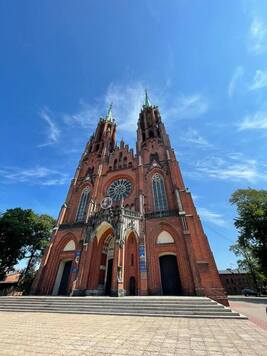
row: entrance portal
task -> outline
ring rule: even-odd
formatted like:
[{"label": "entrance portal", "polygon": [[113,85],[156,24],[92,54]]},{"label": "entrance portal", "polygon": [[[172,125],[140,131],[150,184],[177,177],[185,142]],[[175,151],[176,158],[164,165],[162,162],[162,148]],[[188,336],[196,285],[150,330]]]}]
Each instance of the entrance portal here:
[{"label": "entrance portal", "polygon": [[58,291],[58,295],[68,295],[68,287],[70,274],[72,263],[72,261],[66,261],[64,265],[64,267],[62,275],[61,280]]},{"label": "entrance portal", "polygon": [[174,255],[165,255],[159,257],[160,265],[161,279],[162,291],[163,295],[177,295],[181,294],[181,285],[180,281],[178,268],[176,256]]},{"label": "entrance portal", "polygon": [[106,281],[105,288],[105,295],[110,295],[111,293],[112,276],[113,264],[113,259],[110,259],[108,260],[107,269]]},{"label": "entrance portal", "polygon": [[130,277],[129,286],[129,294],[132,296],[136,295],[136,284],[135,277],[131,276],[133,277]]}]

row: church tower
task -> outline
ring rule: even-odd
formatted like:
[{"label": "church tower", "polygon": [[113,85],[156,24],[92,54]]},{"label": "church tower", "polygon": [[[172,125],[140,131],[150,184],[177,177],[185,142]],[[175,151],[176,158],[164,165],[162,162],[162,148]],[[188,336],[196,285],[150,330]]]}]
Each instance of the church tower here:
[{"label": "church tower", "polygon": [[152,105],[147,93],[139,115],[137,133],[136,154],[122,141],[116,145],[116,123],[110,107],[105,118],[100,118],[96,129],[86,146],[69,189],[66,200],[62,207],[50,244],[43,258],[34,287],[35,294],[56,295],[110,295],[114,296],[135,295],[167,295],[208,296],[226,305],[227,301],[209,244],[189,191],[185,188],[180,169],[159,111],[157,106]]}]

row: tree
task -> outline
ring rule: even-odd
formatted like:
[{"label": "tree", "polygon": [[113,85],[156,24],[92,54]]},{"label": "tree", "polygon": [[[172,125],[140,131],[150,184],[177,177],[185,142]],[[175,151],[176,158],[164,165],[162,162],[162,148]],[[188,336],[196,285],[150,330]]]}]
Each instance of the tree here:
[{"label": "tree", "polygon": [[0,276],[3,276],[10,271],[13,270],[15,265],[22,259],[28,259],[27,266],[24,271],[24,275],[38,262],[42,253],[48,242],[51,235],[52,229],[55,224],[55,220],[51,217],[47,215],[40,215],[36,214],[30,209],[15,208],[8,210],[0,216]]},{"label": "tree", "polygon": [[237,241],[237,243],[231,246],[230,247],[230,251],[234,252],[235,255],[240,258],[237,262],[239,269],[243,271],[246,271],[251,278],[253,282],[255,289],[259,288],[258,282],[261,281],[265,281],[265,278],[261,271],[257,258],[254,257],[253,252],[249,247],[245,247],[241,246]]},{"label": "tree", "polygon": [[267,276],[267,191],[263,190],[256,190],[248,188],[250,189],[240,189],[234,192],[230,198],[230,202],[236,205],[238,216],[235,220],[234,224],[238,230],[239,234],[237,243],[237,247],[243,256],[249,252],[250,258],[254,258],[254,261],[257,261],[260,270]]}]

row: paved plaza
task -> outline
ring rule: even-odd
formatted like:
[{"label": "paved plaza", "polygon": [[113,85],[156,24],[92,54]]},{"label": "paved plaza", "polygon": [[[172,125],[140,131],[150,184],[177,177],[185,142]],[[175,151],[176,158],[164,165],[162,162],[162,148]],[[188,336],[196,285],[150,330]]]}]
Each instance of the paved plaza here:
[{"label": "paved plaza", "polygon": [[267,315],[266,311],[267,305],[267,298],[247,298],[235,296],[231,296],[229,302],[232,309],[246,316],[254,323],[263,329],[267,331]]},{"label": "paved plaza", "polygon": [[224,355],[232,356],[239,355],[253,356],[258,355],[267,355],[267,332],[257,326],[248,320],[204,319],[148,317],[118,316],[84,315],[77,315],[49,313],[21,313],[0,312],[0,354],[5,356],[14,355],[110,355]]}]

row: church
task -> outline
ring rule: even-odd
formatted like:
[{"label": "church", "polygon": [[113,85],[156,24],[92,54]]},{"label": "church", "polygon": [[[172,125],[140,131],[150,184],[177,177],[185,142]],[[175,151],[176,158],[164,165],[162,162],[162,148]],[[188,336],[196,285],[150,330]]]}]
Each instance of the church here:
[{"label": "church", "polygon": [[227,300],[207,237],[204,232],[190,193],[185,187],[181,173],[158,107],[151,104],[146,91],[144,102],[140,111],[137,126],[136,152],[122,141],[117,146],[116,139],[116,123],[110,106],[106,117],[100,118],[96,130],[87,143],[69,188],[66,199],[62,207],[48,247],[43,257],[33,290],[33,294],[46,295],[98,296],[104,295],[121,297],[126,296],[167,295],[206,296],[227,305]]}]

